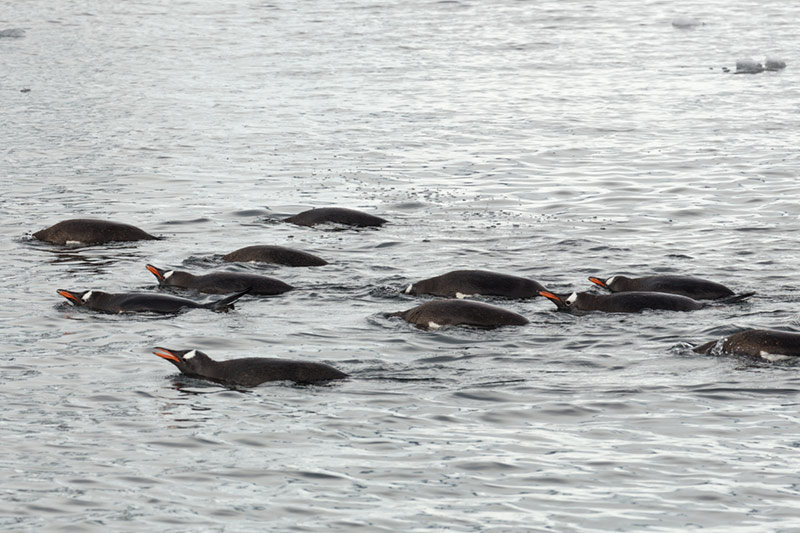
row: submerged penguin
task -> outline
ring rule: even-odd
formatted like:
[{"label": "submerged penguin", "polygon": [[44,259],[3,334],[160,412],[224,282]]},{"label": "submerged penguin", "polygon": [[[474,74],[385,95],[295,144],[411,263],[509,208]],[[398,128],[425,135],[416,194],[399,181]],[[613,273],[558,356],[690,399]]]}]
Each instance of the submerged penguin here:
[{"label": "submerged penguin", "polygon": [[204,293],[213,294],[226,294],[251,288],[251,294],[264,295],[275,295],[284,293],[293,289],[293,287],[277,279],[254,274],[231,272],[214,272],[203,275],[196,275],[183,271],[167,270],[161,269],[149,264],[145,267],[156,276],[160,286],[173,287],[193,290]]},{"label": "submerged penguin", "polygon": [[800,334],[774,330],[752,329],[736,333],[724,338],[706,343],[694,348],[695,352],[705,354],[723,353],[761,358],[770,361],[778,361],[800,356]]},{"label": "submerged penguin", "polygon": [[346,374],[328,365],[322,363],[272,358],[249,357],[217,362],[200,350],[174,350],[158,347],[152,353],[171,362],[184,374],[190,377],[207,380],[229,386],[254,387],[267,381],[291,381],[302,384],[308,384],[347,378]]},{"label": "submerged penguin", "polygon": [[455,299],[429,301],[405,311],[390,313],[389,317],[400,317],[422,329],[435,329],[448,325],[460,325],[486,329],[491,329],[508,325],[524,325],[530,322],[522,315],[491,305],[474,301]]},{"label": "submerged penguin", "polygon": [[628,292],[603,295],[586,292],[574,292],[568,296],[555,294],[548,291],[543,291],[539,294],[549,299],[555,303],[558,311],[565,311],[577,314],[593,311],[598,311],[614,313],[633,313],[642,311],[646,309],[680,311],[691,311],[703,308],[706,304],[684,296],[657,292]]},{"label": "submerged penguin", "polygon": [[[714,300],[733,296],[734,292],[722,284],[707,280],[688,276],[670,275],[659,275],[631,278],[620,275],[616,275],[603,280],[594,276],[587,278],[593,283],[609,290],[613,293],[637,291],[646,291],[676,294],[689,297],[698,300]],[[750,296],[756,293],[752,292],[743,294]]]},{"label": "submerged penguin", "polygon": [[305,266],[323,266],[329,264],[326,260],[306,252],[285,247],[268,245],[255,245],[242,248],[234,251],[222,257],[222,260],[228,262],[260,262],[278,264],[286,266],[298,267]]},{"label": "submerged penguin", "polygon": [[461,298],[474,295],[495,296],[518,299],[538,297],[545,288],[537,282],[526,278],[482,270],[457,270],[438,276],[423,280],[408,286],[404,292],[412,295],[429,294],[452,298],[452,297]]},{"label": "submerged penguin", "polygon": [[153,236],[134,226],[127,224],[95,219],[70,219],[58,223],[52,226],[34,233],[33,237],[39,240],[60,245],[75,243],[90,245],[118,241],[158,240],[160,237]]},{"label": "submerged penguin", "polygon": [[219,300],[206,303],[200,303],[184,298],[164,294],[152,293],[109,293],[93,290],[77,292],[59,289],[58,294],[64,297],[77,307],[84,307],[96,311],[108,313],[124,313],[149,312],[171,314],[189,308],[197,308],[208,309],[219,312],[225,312],[233,308],[233,303],[244,295],[251,291],[248,289]]},{"label": "submerged penguin", "polygon": [[298,225],[305,226],[313,226],[319,224],[332,223],[360,227],[374,227],[383,225],[388,220],[360,211],[351,209],[335,207],[325,207],[308,210],[287,218],[283,221]]}]

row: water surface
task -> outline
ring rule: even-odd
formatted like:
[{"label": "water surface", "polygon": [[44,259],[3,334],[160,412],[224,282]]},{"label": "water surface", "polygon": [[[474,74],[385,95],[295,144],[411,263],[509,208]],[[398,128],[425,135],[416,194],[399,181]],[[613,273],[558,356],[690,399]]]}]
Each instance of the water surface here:
[{"label": "water surface", "polygon": [[[0,28],[23,28],[24,37],[0,39],[2,70],[2,280],[0,391],[3,444],[0,526],[6,530],[343,531],[554,531],[795,530],[798,526],[798,365],[698,356],[688,347],[750,326],[797,330],[798,132],[797,5],[791,3],[535,2],[155,2],[35,2],[5,3]],[[758,295],[743,304],[684,313],[573,316],[556,313],[549,301],[488,301],[526,315],[531,325],[485,332],[455,328],[425,332],[383,315],[423,301],[399,293],[408,283],[457,268],[481,268],[530,277],[559,292],[590,289],[589,275],[680,273],[709,278]],[[70,307],[55,289],[158,290],[146,264],[202,272],[225,268],[276,276],[299,289],[275,298],[246,298],[227,315],[198,310],[167,317],[99,315]],[[323,361],[349,373],[352,379],[323,386],[267,385],[239,392],[182,377],[150,351],[155,346],[199,349],[219,359],[258,355]],[[165,240],[94,247],[55,247],[30,240],[31,232],[72,217],[99,217],[133,223]],[[292,227],[277,220],[307,208],[328,204],[363,209],[392,221],[379,231]],[[221,264],[218,256],[254,243],[297,247],[328,259],[329,266],[310,268]],[[787,70],[753,75],[724,74],[741,57],[783,56]],[[672,27],[671,20],[686,14],[704,23],[689,30]]]}]

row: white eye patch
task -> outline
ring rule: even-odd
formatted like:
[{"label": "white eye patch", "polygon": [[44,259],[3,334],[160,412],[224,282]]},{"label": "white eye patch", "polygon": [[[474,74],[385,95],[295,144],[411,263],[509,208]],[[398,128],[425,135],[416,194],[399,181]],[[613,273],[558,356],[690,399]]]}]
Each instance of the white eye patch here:
[{"label": "white eye patch", "polygon": [[406,294],[410,294],[413,286],[413,284],[411,284],[405,289],[404,293]]},{"label": "white eye patch", "polygon": [[87,302],[90,298],[92,294],[92,290],[88,291],[83,295],[81,299],[83,302]]},{"label": "white eye patch", "polygon": [[197,354],[196,350],[192,350],[188,352],[183,356],[183,358],[184,360],[188,360],[196,356]]},{"label": "white eye patch", "polygon": [[578,296],[577,292],[574,292],[565,300],[568,305],[572,305],[578,298]]},{"label": "white eye patch", "polygon": [[605,285],[610,285],[613,283],[617,276],[616,275],[607,279],[605,283],[607,284]]},{"label": "white eye patch", "polygon": [[164,273],[163,277],[165,280],[169,278],[174,274],[174,270],[171,270]]}]

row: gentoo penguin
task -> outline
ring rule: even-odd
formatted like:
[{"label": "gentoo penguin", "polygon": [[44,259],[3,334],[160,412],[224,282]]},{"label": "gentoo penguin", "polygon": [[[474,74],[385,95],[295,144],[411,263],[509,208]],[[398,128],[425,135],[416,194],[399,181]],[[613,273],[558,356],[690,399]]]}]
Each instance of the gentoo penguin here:
[{"label": "gentoo penguin", "polygon": [[103,220],[89,219],[70,219],[58,223],[50,227],[34,233],[33,237],[39,240],[60,245],[75,243],[91,245],[117,241],[158,240],[160,238],[149,234],[134,226],[126,224]]},{"label": "gentoo penguin", "polygon": [[328,365],[322,363],[272,358],[249,357],[223,361],[215,361],[202,351],[196,350],[175,350],[158,347],[154,349],[154,354],[171,362],[184,374],[190,377],[203,379],[230,386],[253,387],[268,381],[292,381],[296,383],[306,384],[346,378],[346,374]]},{"label": "gentoo penguin", "polygon": [[[620,275],[616,275],[603,280],[596,277],[587,278],[593,283],[609,290],[613,293],[637,291],[646,291],[676,294],[689,297],[698,300],[713,300],[733,296],[734,292],[723,285],[712,281],[694,277],[674,275],[658,275],[635,278],[631,278]],[[756,293],[745,293],[750,296]]]},{"label": "gentoo penguin", "polygon": [[529,279],[510,275],[480,270],[457,270],[438,276],[423,280],[408,286],[404,292],[413,295],[428,294],[452,298],[462,298],[475,295],[495,296],[518,299],[539,297],[539,292],[546,289],[537,282]]},{"label": "gentoo penguin", "polygon": [[149,264],[145,267],[156,276],[160,286],[190,289],[203,293],[216,294],[226,294],[251,288],[251,294],[266,295],[278,295],[293,289],[293,287],[277,279],[254,274],[231,272],[214,272],[203,275],[194,275],[188,272],[161,269]]},{"label": "gentoo penguin", "polygon": [[680,311],[691,311],[703,308],[706,304],[684,296],[655,292],[630,292],[607,294],[595,294],[587,292],[574,292],[568,296],[555,294],[548,291],[541,291],[540,295],[549,299],[556,304],[557,310],[580,314],[591,311],[598,311],[614,313],[632,313],[642,311],[646,309]]},{"label": "gentoo penguin", "polygon": [[152,293],[109,293],[93,290],[77,292],[59,289],[58,294],[66,298],[77,307],[85,307],[92,310],[109,313],[145,312],[164,313],[176,313],[186,308],[202,308],[220,312],[224,312],[233,309],[233,303],[251,290],[245,290],[222,299],[206,303],[200,303],[192,300],[164,294]]},{"label": "gentoo penguin", "polygon": [[794,357],[800,357],[800,334],[774,330],[751,329],[736,333],[722,339],[709,342],[694,348],[696,353],[711,354],[722,353],[762,358],[771,361],[777,361]]},{"label": "gentoo penguin", "polygon": [[479,302],[455,299],[429,301],[405,311],[387,314],[391,317],[398,316],[422,329],[435,329],[448,325],[462,325],[485,329],[491,329],[508,325],[524,325],[530,323],[526,318],[516,313],[494,306]]},{"label": "gentoo penguin", "polygon": [[306,252],[285,247],[268,245],[255,245],[242,248],[232,252],[222,257],[222,261],[233,262],[261,262],[278,264],[286,266],[298,267],[307,266],[322,266],[329,263],[321,258]]},{"label": "gentoo penguin", "polygon": [[351,209],[335,207],[326,207],[324,208],[317,208],[305,211],[285,219],[283,221],[303,226],[313,226],[318,224],[331,223],[361,227],[381,226],[388,221],[384,219],[364,212]]}]

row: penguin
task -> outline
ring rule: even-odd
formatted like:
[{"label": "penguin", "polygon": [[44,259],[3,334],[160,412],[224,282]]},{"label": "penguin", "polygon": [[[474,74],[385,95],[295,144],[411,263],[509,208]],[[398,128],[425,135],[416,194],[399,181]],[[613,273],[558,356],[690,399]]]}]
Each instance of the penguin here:
[{"label": "penguin", "polygon": [[93,290],[77,292],[60,289],[56,293],[66,298],[76,307],[84,307],[96,311],[110,313],[149,312],[170,314],[178,312],[186,308],[199,308],[208,309],[219,312],[226,312],[233,308],[233,303],[244,295],[250,292],[249,288],[225,298],[206,303],[201,303],[187,299],[169,295],[154,293],[109,293]]},{"label": "penguin", "polygon": [[161,238],[149,234],[142,230],[132,225],[103,220],[91,219],[68,219],[33,234],[34,238],[48,243],[62,245],[76,243],[81,243],[87,245],[103,244],[108,242],[119,241],[158,240]]},{"label": "penguin", "polygon": [[614,293],[605,295],[586,292],[573,292],[570,296],[557,295],[548,291],[541,291],[540,295],[546,297],[555,303],[558,311],[565,311],[577,314],[581,314],[591,311],[598,311],[614,313],[632,313],[642,311],[646,309],[680,311],[691,311],[703,308],[706,304],[684,296],[657,292],[636,292]]},{"label": "penguin", "polygon": [[491,329],[508,325],[525,325],[530,322],[522,315],[491,305],[474,301],[455,299],[429,301],[405,311],[390,313],[386,316],[393,317],[400,317],[422,329],[435,329],[447,325],[457,325],[470,326],[483,329]]},{"label": "penguin", "polygon": [[383,225],[388,220],[366,213],[351,209],[335,207],[325,207],[308,210],[287,218],[283,221],[302,226],[313,226],[319,224],[332,223],[360,227],[377,227]]},{"label": "penguin", "polygon": [[186,271],[163,270],[149,264],[145,266],[158,279],[159,286],[174,287],[184,289],[191,289],[202,293],[215,294],[226,294],[250,288],[251,294],[264,295],[276,295],[284,293],[293,289],[293,287],[277,279],[254,274],[231,272],[214,272],[203,275],[194,275]]},{"label": "penguin", "polygon": [[326,260],[306,252],[285,247],[268,245],[255,245],[242,248],[234,251],[222,257],[222,260],[228,262],[260,262],[271,263],[294,267],[311,266],[323,266],[329,264]]},{"label": "penguin", "polygon": [[323,363],[272,358],[249,357],[217,362],[200,350],[175,350],[158,347],[152,353],[171,362],[185,375],[229,386],[254,387],[268,381],[292,381],[301,385],[348,378],[347,374]]},{"label": "penguin", "polygon": [[736,333],[724,338],[706,343],[694,348],[695,353],[712,354],[722,353],[760,358],[773,362],[800,356],[800,334],[775,330],[751,329]]},{"label": "penguin", "polygon": [[[596,277],[588,277],[589,281],[614,293],[622,292],[641,291],[658,292],[676,294],[689,297],[698,300],[714,300],[729,297],[735,294],[731,289],[719,283],[695,277],[674,275],[658,275],[635,278],[631,278],[620,275],[616,275],[603,280]],[[756,293],[742,293],[751,296]]]},{"label": "penguin", "polygon": [[415,295],[428,294],[451,298],[462,298],[475,295],[495,296],[513,299],[533,298],[538,297],[540,292],[546,289],[537,282],[529,279],[516,276],[480,270],[456,270],[412,284],[405,289],[404,293]]}]

